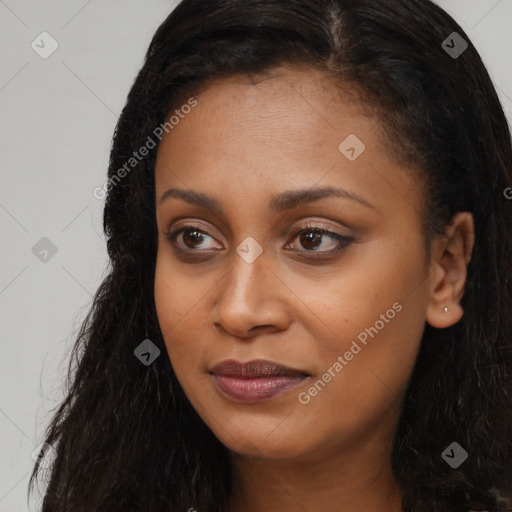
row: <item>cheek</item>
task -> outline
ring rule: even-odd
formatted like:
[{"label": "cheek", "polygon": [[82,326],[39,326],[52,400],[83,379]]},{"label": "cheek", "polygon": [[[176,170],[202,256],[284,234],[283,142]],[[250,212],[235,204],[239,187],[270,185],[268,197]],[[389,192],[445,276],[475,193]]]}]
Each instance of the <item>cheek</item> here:
[{"label": "cheek", "polygon": [[206,348],[204,341],[206,337],[204,329],[209,316],[207,306],[208,297],[215,285],[215,281],[207,277],[195,278],[182,268],[177,267],[165,253],[157,255],[157,259],[155,271],[154,294],[156,311],[159,324],[169,357],[174,370],[179,380],[185,379],[204,359],[204,352]]},{"label": "cheek", "polygon": [[172,274],[166,270],[157,262],[155,273],[154,292],[155,304],[158,320],[163,337],[165,340],[172,330],[173,326],[176,325],[179,319],[184,314],[180,310],[176,292],[177,288],[172,278]]},{"label": "cheek", "polygon": [[[174,355],[177,350],[179,355],[181,337],[177,335],[181,324],[186,320],[187,306],[188,302],[193,299],[190,287],[184,286],[183,278],[176,269],[173,269],[165,255],[158,253],[155,271],[154,294],[156,311],[159,324],[162,334],[169,356]],[[171,362],[179,359],[179,357],[172,357]]]},{"label": "cheek", "polygon": [[[380,333],[394,331],[408,316],[412,323],[408,328],[418,325],[422,328],[424,323],[424,301],[422,297],[423,289],[421,284],[425,278],[420,242],[408,246],[398,240],[382,238],[362,244],[344,258],[343,263],[338,270],[320,280],[316,286],[311,286],[304,277],[290,276],[289,282],[303,283],[302,289],[308,291],[302,295],[305,308],[301,320],[310,319],[306,328],[316,332],[319,348],[333,355],[341,350],[361,333],[375,325]],[[408,311],[397,313],[398,306],[393,309],[393,304],[399,304],[401,309]],[[299,294],[299,287],[293,292]],[[344,339],[343,344],[336,340]],[[304,287],[306,280],[308,285]]]},{"label": "cheek", "polygon": [[208,292],[209,286],[206,279],[194,279],[191,269],[184,269],[175,263],[167,248],[163,247],[157,253],[155,270],[154,291],[155,305],[159,322],[164,338],[177,329],[182,322],[188,322],[191,314],[201,306],[201,300]]},{"label": "cheek", "polygon": [[321,382],[318,387],[323,397],[318,399],[311,409],[322,408],[328,400],[330,406],[345,402],[352,403],[352,397],[358,397],[353,406],[364,416],[362,409],[379,411],[387,397],[396,397],[402,394],[410,376],[418,352],[425,323],[425,293],[422,245],[418,243],[407,246],[396,243],[382,244],[358,252],[335,281],[308,297],[307,306],[314,314],[309,314],[310,322],[308,329],[314,333],[313,342],[309,348],[309,360],[319,362],[315,366],[321,379],[324,375],[331,393],[323,391]]},{"label": "cheek", "polygon": [[368,321],[364,327],[358,326],[342,334],[328,354],[323,353],[325,363],[321,371],[302,395],[297,397],[305,430],[310,428],[323,433],[319,436],[328,439],[344,439],[349,445],[359,436],[369,432],[381,423],[387,424],[391,430],[394,428],[392,418],[399,414],[402,400],[414,366],[420,344],[424,323],[413,307],[401,304],[402,310],[396,304],[395,315],[384,313],[387,323],[379,318]]},{"label": "cheek", "polygon": [[[360,436],[367,434],[379,424],[386,424],[388,428],[393,429],[393,417],[399,414],[401,404],[418,352],[424,327],[424,319],[421,308],[422,297],[420,293],[410,295],[404,300],[395,300],[404,289],[400,287],[371,294],[368,300],[357,303],[348,300],[346,295],[339,296],[339,304],[323,319],[331,325],[329,337],[317,337],[307,351],[308,361],[314,361],[317,372],[309,385],[294,396],[300,416],[300,430],[314,432],[310,443],[320,442],[322,438],[335,445],[339,439],[349,446]],[[340,307],[345,309],[346,315],[336,314]],[[285,435],[293,435],[291,431]]]}]

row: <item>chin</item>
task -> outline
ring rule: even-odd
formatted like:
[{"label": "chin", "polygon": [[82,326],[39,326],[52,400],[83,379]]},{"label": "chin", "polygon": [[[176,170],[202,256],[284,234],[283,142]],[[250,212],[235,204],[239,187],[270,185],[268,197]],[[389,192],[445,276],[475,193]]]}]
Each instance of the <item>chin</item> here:
[{"label": "chin", "polygon": [[[225,429],[221,428],[213,433],[226,448],[235,454],[252,458],[260,458],[270,460],[281,460],[292,459],[306,455],[309,446],[299,442],[291,437],[288,432],[281,431],[279,436],[276,432],[269,434],[273,428],[267,428],[259,430],[255,430],[254,426],[235,430],[224,424]],[[311,443],[311,439],[304,432],[304,437]]]}]

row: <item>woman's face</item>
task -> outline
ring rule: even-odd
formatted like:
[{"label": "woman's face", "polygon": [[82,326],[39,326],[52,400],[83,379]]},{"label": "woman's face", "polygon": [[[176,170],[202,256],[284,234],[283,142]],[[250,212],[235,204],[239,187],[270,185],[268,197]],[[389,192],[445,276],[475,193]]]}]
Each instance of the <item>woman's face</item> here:
[{"label": "woman's face", "polygon": [[[157,220],[159,237],[155,279],[155,296],[158,318],[173,369],[187,397],[217,438],[232,451],[276,459],[314,460],[365,446],[389,446],[398,418],[402,399],[418,352],[430,296],[429,267],[424,251],[419,185],[392,161],[374,118],[365,117],[355,102],[341,99],[332,83],[317,71],[288,70],[254,84],[241,77],[216,82],[190,102],[195,107],[179,109],[173,127],[160,143],[155,171]],[[241,363],[263,359],[294,369],[278,376],[270,364],[249,368],[247,374],[234,365],[212,374],[214,367],[227,359]]]}]

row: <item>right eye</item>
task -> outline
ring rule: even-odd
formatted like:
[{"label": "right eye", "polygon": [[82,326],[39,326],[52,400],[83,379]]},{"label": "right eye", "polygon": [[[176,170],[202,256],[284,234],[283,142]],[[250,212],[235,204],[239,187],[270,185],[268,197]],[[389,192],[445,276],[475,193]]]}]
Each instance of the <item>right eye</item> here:
[{"label": "right eye", "polygon": [[196,227],[198,226],[188,225],[180,228],[166,235],[165,238],[180,251],[185,252],[202,252],[200,249],[207,251],[215,250],[215,248],[202,246],[206,238],[207,237],[213,239],[213,237],[203,229]]}]

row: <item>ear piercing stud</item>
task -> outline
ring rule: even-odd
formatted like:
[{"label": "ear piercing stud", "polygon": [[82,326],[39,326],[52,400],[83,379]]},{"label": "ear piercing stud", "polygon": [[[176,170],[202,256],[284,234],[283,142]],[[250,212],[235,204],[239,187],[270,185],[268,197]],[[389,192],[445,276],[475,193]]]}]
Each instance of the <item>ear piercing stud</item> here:
[{"label": "ear piercing stud", "polygon": [[445,313],[449,313],[449,311],[447,307],[444,307],[444,311]]}]

